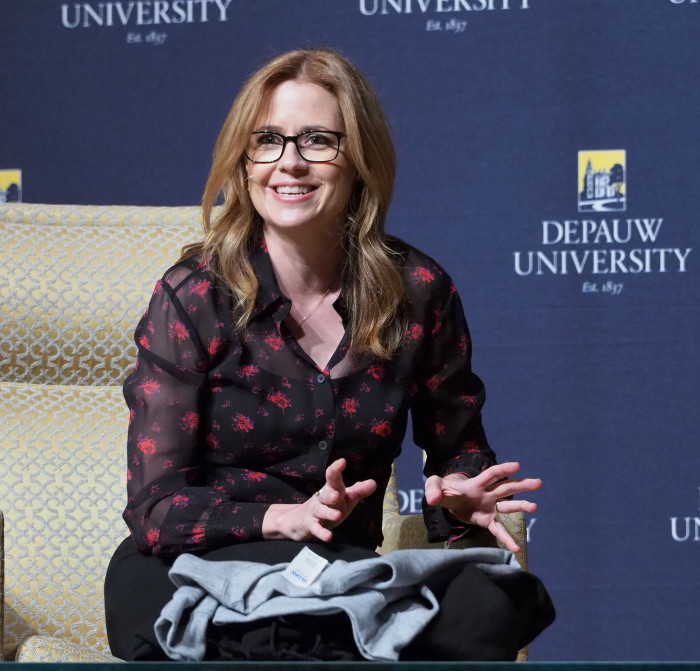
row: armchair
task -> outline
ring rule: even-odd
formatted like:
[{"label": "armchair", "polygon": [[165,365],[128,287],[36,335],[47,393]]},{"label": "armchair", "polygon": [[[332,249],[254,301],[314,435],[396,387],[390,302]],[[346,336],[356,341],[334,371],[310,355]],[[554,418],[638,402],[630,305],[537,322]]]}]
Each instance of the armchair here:
[{"label": "armchair", "polygon": [[[132,332],[163,269],[177,258],[181,246],[200,237],[199,208],[110,207],[0,204],[0,233],[4,243],[0,258],[0,450],[4,456],[0,464],[0,658],[22,661],[113,661],[106,641],[102,587],[107,563],[115,547],[128,533],[120,516],[125,500],[125,444],[128,415],[120,387],[135,359]],[[385,500],[384,552],[400,547],[429,547],[421,518],[399,515],[396,483],[393,478]],[[524,549],[525,529],[523,515],[503,516]],[[485,539],[477,535],[469,544],[484,544]],[[525,549],[518,558],[526,565]]]}]

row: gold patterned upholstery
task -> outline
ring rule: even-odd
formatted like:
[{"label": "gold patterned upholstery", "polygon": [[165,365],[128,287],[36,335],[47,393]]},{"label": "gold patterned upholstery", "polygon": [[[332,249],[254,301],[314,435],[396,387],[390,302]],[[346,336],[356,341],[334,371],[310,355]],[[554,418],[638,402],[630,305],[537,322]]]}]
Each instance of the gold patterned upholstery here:
[{"label": "gold patterned upholstery", "polygon": [[4,535],[4,517],[0,509],[0,663],[5,657],[4,632],[4,558],[4,545],[3,541]]},{"label": "gold patterned upholstery", "polygon": [[156,281],[165,269],[176,260],[182,246],[200,237],[199,208],[96,207],[25,205],[0,205],[0,239],[4,240],[0,264],[0,380],[46,384],[120,385],[134,360],[133,329],[147,304]]},{"label": "gold patterned upholstery", "polygon": [[[0,498],[0,660],[17,655],[17,661],[110,661],[104,621],[103,580],[109,557],[127,531],[120,515],[125,503],[125,441],[128,417],[120,386],[135,361],[134,328],[162,271],[177,258],[181,246],[200,237],[199,208],[104,207],[0,204],[0,362]],[[428,547],[425,529],[420,516],[400,516],[395,478],[386,495],[383,553],[399,547]],[[517,529],[516,540],[524,547],[525,533],[523,516],[506,516]],[[479,534],[467,542],[484,544]]]},{"label": "gold patterned upholstery", "polygon": [[107,654],[98,652],[85,646],[81,646],[66,639],[35,635],[24,640],[17,651],[17,660],[27,662],[53,662],[60,661],[66,663],[82,663],[86,662],[99,663],[120,663],[124,661]]},{"label": "gold patterned upholstery", "polygon": [[[162,271],[177,258],[180,248],[200,235],[200,208],[167,208],[19,205],[0,205],[0,234],[4,243],[0,255],[0,451],[0,509],[5,513],[5,582],[0,579],[5,639],[1,652],[7,657],[31,634],[60,637],[99,655],[107,653],[102,587],[109,556],[128,532],[119,515],[125,504],[125,439],[128,414],[120,388],[134,361],[133,330]],[[38,645],[23,645],[21,659],[37,654]],[[58,649],[56,659],[65,659]]]},{"label": "gold patterned upholstery", "polygon": [[128,533],[119,515],[124,506],[125,478],[125,430],[129,415],[118,386],[96,387],[65,385],[40,385],[7,382],[0,385],[0,402],[4,415],[0,447],[3,457],[0,503],[7,516],[6,634],[10,647],[34,632],[64,637],[99,651],[106,651],[103,602],[101,585],[109,558],[117,545]]}]

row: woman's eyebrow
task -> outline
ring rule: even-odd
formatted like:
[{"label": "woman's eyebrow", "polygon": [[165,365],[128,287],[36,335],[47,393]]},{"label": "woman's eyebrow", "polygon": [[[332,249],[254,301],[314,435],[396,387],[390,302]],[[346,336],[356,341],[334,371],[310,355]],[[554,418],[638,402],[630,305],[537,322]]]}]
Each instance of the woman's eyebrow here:
[{"label": "woman's eyebrow", "polygon": [[[302,133],[312,131],[326,131],[331,130],[323,124],[311,124],[303,126],[298,133]],[[264,131],[269,131],[278,133],[282,135],[286,135],[283,131],[282,127],[274,125],[262,124],[255,132]]]}]

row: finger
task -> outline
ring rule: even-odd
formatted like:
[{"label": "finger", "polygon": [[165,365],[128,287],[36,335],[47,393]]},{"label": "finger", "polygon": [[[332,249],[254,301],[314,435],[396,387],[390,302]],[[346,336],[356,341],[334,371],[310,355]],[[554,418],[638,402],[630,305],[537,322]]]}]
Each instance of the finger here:
[{"label": "finger", "polygon": [[508,500],[510,501],[499,500],[497,503],[497,512],[505,514],[520,512],[535,513],[538,508],[537,504],[533,502],[522,500]]},{"label": "finger", "polygon": [[329,542],[333,539],[333,534],[331,530],[323,526],[319,523],[314,523],[309,526],[309,533],[313,536],[324,542]]},{"label": "finger", "polygon": [[333,523],[337,523],[341,521],[343,517],[343,513],[340,509],[322,504],[321,508],[319,508],[315,514],[316,519],[320,522],[325,521]]},{"label": "finger", "polygon": [[346,460],[341,458],[331,464],[326,470],[326,485],[322,488],[323,494],[323,503],[327,505],[335,505],[343,499],[346,490],[342,475],[346,465]]},{"label": "finger", "polygon": [[424,492],[426,498],[426,502],[431,506],[438,505],[442,499],[442,486],[443,480],[440,476],[433,475],[428,478],[425,483]]},{"label": "finger", "polygon": [[480,473],[480,474],[473,479],[477,481],[482,485],[486,487],[494,485],[505,478],[508,478],[519,471],[520,467],[519,462],[503,462],[505,463],[493,465]]},{"label": "finger", "polygon": [[534,478],[528,478],[519,480],[508,480],[500,483],[490,488],[490,491],[499,498],[507,498],[519,493],[535,491],[542,488],[542,480]]},{"label": "finger", "polygon": [[377,483],[373,480],[368,480],[357,482],[346,489],[345,499],[351,503],[355,503],[375,492],[377,488]]},{"label": "finger", "polygon": [[520,548],[502,524],[496,520],[493,520],[489,525],[488,529],[496,539],[502,543],[506,548],[512,552],[516,553],[520,551]]}]

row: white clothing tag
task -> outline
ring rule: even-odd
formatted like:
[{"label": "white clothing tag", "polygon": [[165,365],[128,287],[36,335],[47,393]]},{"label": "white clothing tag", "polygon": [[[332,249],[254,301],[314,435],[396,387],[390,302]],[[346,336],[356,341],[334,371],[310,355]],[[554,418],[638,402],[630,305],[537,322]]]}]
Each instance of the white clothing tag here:
[{"label": "white clothing tag", "polygon": [[329,563],[326,559],[316,554],[307,547],[304,547],[286,568],[282,574],[287,580],[293,584],[304,587],[309,587],[318,577],[323,571]]}]

